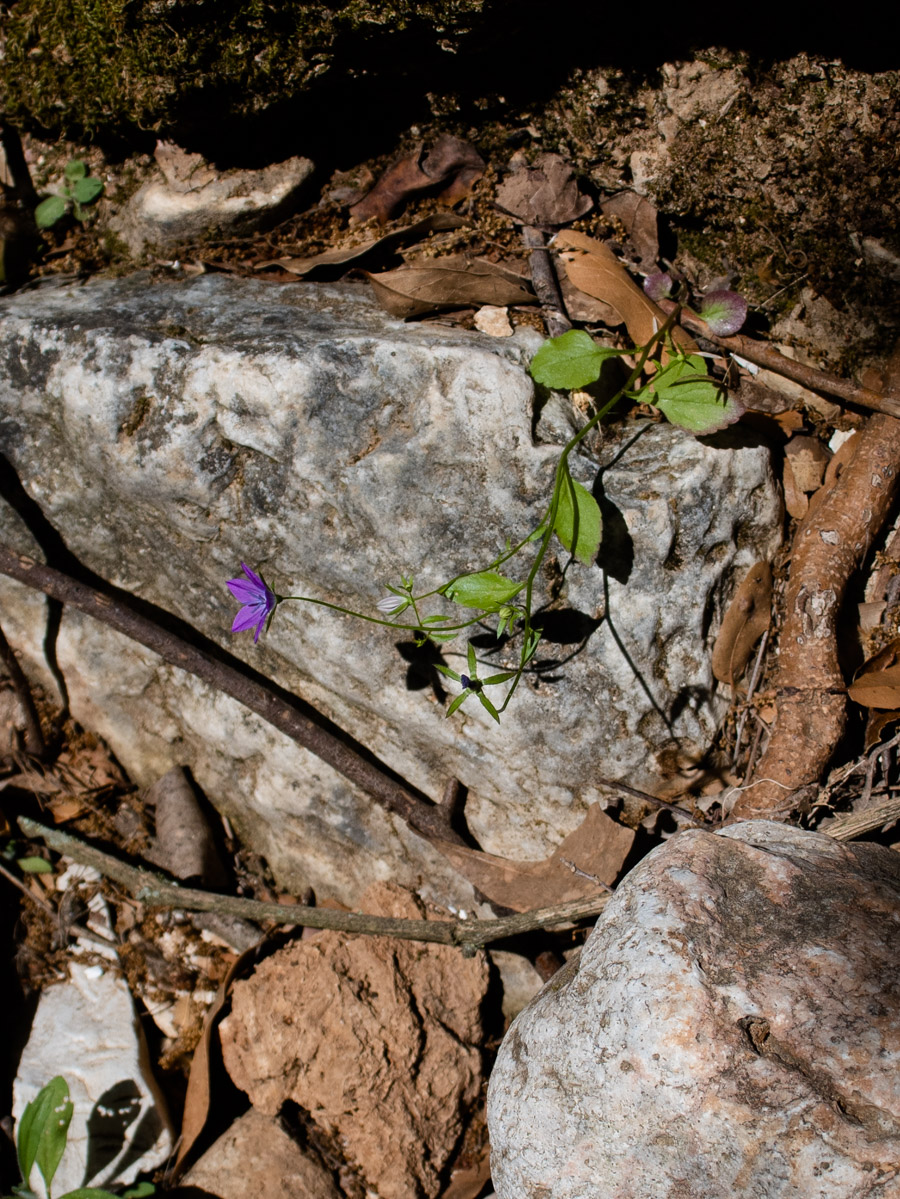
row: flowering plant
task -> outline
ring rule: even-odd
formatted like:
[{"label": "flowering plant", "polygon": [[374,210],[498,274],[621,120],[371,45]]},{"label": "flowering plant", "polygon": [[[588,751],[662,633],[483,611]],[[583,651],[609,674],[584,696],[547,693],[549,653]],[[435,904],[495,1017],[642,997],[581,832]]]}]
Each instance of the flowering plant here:
[{"label": "flowering plant", "polygon": [[[573,330],[543,342],[531,364],[531,373],[536,382],[550,389],[579,390],[597,381],[609,359],[634,355],[634,365],[625,383],[565,445],[558,460],[550,500],[539,524],[514,545],[510,543],[481,571],[457,575],[429,591],[415,594],[412,576],[401,578],[376,605],[379,616],[358,612],[309,596],[281,596],[271,590],[260,576],[244,565],[245,579],[232,579],[227,585],[243,606],[233,622],[233,632],[254,628],[254,641],[267,628],[279,604],[288,600],[308,602],[356,616],[368,622],[413,632],[417,645],[449,643],[470,628],[496,617],[496,636],[520,637],[516,668],[481,678],[472,641],[466,648],[467,673],[458,673],[440,664],[436,668],[463,688],[448,707],[448,717],[472,695],[498,724],[537,648],[541,635],[533,620],[533,589],[554,535],[576,561],[589,566],[599,553],[602,531],[600,508],[590,491],[572,478],[568,460],[573,451],[624,396],[654,406],[667,420],[696,434],[712,433],[739,419],[743,409],[707,372],[706,362],[700,354],[684,352],[669,336],[676,317],[674,313],[642,348],[620,351],[597,344],[585,331]],[[484,689],[509,684],[501,703],[494,704]],[[639,383],[652,353],[665,351],[644,383]],[[453,614],[426,611],[426,602],[454,605]],[[510,574],[510,564],[531,552],[531,562]]]}]

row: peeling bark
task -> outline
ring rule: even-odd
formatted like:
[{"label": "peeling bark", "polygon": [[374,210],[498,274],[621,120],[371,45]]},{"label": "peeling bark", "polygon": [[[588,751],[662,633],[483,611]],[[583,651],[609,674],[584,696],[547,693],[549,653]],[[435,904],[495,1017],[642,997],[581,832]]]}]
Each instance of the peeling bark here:
[{"label": "peeling bark", "polygon": [[[849,579],[861,564],[886,519],[900,488],[900,419],[879,413],[872,415],[858,437],[854,456],[810,510],[796,532],[786,597],[786,614],[779,644],[779,664],[775,681],[777,709],[774,730],[749,786],[745,787],[732,813],[736,819],[787,819],[796,807],[796,791],[819,781],[845,728],[847,715],[846,686],[838,663],[836,628]],[[896,351],[889,367],[888,391],[900,391],[900,351]]]}]

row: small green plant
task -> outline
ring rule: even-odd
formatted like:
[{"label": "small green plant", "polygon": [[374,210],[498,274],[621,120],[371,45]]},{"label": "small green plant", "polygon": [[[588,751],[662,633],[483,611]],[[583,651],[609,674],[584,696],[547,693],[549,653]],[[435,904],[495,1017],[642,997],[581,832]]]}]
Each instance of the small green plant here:
[{"label": "small green plant", "polygon": [[80,160],[72,160],[66,166],[62,190],[47,197],[37,207],[34,214],[36,223],[39,228],[49,228],[61,219],[70,209],[77,220],[83,222],[91,215],[85,210],[98,199],[103,190],[104,184],[100,179],[89,175],[85,163]]},{"label": "small green plant", "polygon": [[[11,1188],[18,1199],[36,1199],[35,1192],[30,1189],[30,1178],[35,1165],[43,1178],[48,1199],[52,1199],[51,1185],[66,1148],[69,1126],[74,1108],[65,1079],[61,1076],[55,1076],[26,1107],[16,1128],[16,1147],[19,1166],[23,1182]],[[141,1199],[156,1192],[152,1183],[143,1182],[124,1190],[119,1196],[108,1190],[90,1187],[81,1187],[67,1192],[57,1199]]]},{"label": "small green plant", "polygon": [[[576,448],[623,397],[655,407],[669,422],[700,436],[715,432],[737,421],[744,411],[719,383],[709,377],[704,356],[684,351],[671,337],[674,313],[644,346],[622,351],[599,345],[584,330],[572,330],[544,342],[532,360],[531,373],[536,382],[550,389],[573,391],[597,383],[608,359],[630,355],[634,364],[625,384],[566,444],[557,463],[552,493],[540,524],[514,545],[510,543],[481,572],[460,574],[424,593],[414,594],[412,576],[402,578],[376,606],[383,617],[396,618],[408,611],[413,619],[407,623],[357,612],[309,596],[282,596],[273,591],[259,574],[243,564],[245,578],[231,579],[227,585],[242,606],[231,628],[235,632],[253,628],[255,641],[271,621],[279,604],[287,600],[303,601],[345,612],[367,621],[413,632],[417,644],[451,642],[463,631],[497,617],[496,637],[521,637],[516,667],[481,678],[472,642],[466,648],[467,674],[436,664],[434,668],[462,687],[448,707],[448,717],[473,696],[498,724],[537,648],[541,633],[533,622],[533,588],[554,535],[575,561],[589,566],[599,553],[602,536],[601,510],[592,493],[572,477],[568,459]],[[446,602],[475,615],[424,614],[424,601]],[[530,565],[522,565],[512,577],[499,569],[531,551]],[[484,688],[509,684],[501,704],[492,702]]]}]

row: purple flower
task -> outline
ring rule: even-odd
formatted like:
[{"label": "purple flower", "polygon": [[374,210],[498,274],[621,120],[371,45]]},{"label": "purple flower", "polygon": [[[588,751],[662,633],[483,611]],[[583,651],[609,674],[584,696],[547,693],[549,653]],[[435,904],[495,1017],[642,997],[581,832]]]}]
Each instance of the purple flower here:
[{"label": "purple flower", "polygon": [[227,585],[233,595],[243,606],[236,616],[232,626],[232,633],[255,627],[254,643],[258,642],[260,633],[277,604],[277,598],[261,577],[249,568],[246,564],[242,563],[242,569],[247,578],[238,578],[227,581]]}]

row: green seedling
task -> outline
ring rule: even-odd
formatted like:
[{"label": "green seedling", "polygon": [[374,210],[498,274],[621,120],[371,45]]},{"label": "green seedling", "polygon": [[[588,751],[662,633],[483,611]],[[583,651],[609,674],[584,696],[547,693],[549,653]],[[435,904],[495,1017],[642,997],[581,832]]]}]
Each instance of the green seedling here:
[{"label": "green seedling", "polygon": [[90,217],[89,206],[96,202],[103,190],[104,184],[100,179],[89,175],[85,163],[80,160],[72,160],[66,165],[63,185],[60,192],[52,194],[43,200],[37,207],[34,214],[36,223],[39,228],[50,228],[71,210],[76,220],[83,222]]},{"label": "green seedling", "polygon": [[[589,567],[599,555],[602,537],[601,510],[592,493],[572,476],[569,461],[574,450],[624,397],[652,406],[670,422],[700,436],[713,433],[737,421],[744,410],[708,373],[704,356],[686,353],[671,337],[674,313],[644,346],[621,351],[599,345],[583,330],[572,330],[542,343],[531,364],[531,373],[537,383],[556,390],[578,391],[597,382],[609,361],[629,354],[635,364],[626,382],[566,444],[557,463],[552,493],[540,523],[515,545],[510,543],[481,571],[458,575],[427,592],[414,593],[412,576],[387,585],[388,595],[376,605],[381,616],[358,612],[308,596],[280,596],[254,571],[244,564],[244,578],[230,579],[228,586],[241,606],[231,631],[254,630],[255,640],[269,625],[280,603],[292,599],[335,609],[367,621],[411,632],[418,645],[447,643],[474,626],[497,620],[495,638],[519,639],[518,660],[512,668],[481,678],[472,641],[467,645],[465,674],[437,664],[436,669],[463,688],[447,707],[449,717],[472,695],[498,723],[538,647],[541,632],[533,625],[533,588],[554,536],[575,561]],[[735,320],[744,301],[732,293],[717,292],[710,296],[710,320]],[[457,611],[425,614],[425,603],[451,603]],[[484,688],[508,685],[501,704],[488,699]]]},{"label": "green seedling", "polygon": [[[43,1179],[47,1199],[52,1199],[52,1182],[66,1149],[69,1128],[74,1108],[65,1079],[61,1076],[55,1076],[26,1107],[16,1128],[16,1145],[18,1162],[23,1182],[12,1187],[13,1195],[3,1199],[38,1199],[30,1184],[32,1172],[36,1165]],[[152,1183],[142,1182],[124,1190],[119,1194],[100,1188],[82,1187],[69,1191],[56,1199],[141,1199],[156,1192]]]}]

